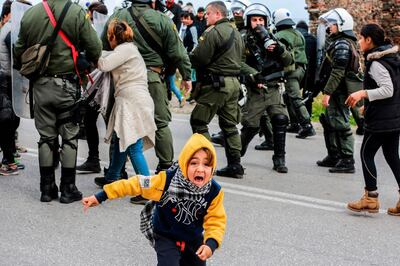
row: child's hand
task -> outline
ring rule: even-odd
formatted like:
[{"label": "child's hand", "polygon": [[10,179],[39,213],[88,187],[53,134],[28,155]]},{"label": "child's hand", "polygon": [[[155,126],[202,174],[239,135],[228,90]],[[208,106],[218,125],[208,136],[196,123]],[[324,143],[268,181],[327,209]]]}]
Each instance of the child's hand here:
[{"label": "child's hand", "polygon": [[204,261],[211,257],[213,255],[212,252],[211,248],[208,246],[204,244],[201,246],[200,246],[196,253],[200,259]]},{"label": "child's hand", "polygon": [[84,206],[84,212],[87,212],[88,208],[94,206],[92,207],[99,205],[99,203],[97,199],[93,194],[92,196],[83,198],[82,201],[81,201]]}]

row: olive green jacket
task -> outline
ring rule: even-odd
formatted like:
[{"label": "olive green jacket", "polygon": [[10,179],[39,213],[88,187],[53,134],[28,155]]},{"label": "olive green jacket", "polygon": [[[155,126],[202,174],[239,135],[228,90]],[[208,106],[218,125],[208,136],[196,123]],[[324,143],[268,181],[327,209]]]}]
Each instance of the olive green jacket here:
[{"label": "olive green jacket", "polygon": [[305,51],[305,40],[302,34],[298,31],[292,28],[287,28],[289,29],[284,29],[276,33],[275,36],[286,45],[288,49],[293,51],[294,53],[294,59],[295,63],[299,64],[303,64],[306,65],[307,63],[307,59]]},{"label": "olive green jacket", "polygon": [[[239,75],[243,58],[245,46],[240,34],[234,26],[230,23],[228,19],[224,18],[218,21],[217,21],[215,25],[208,27],[199,39],[199,45],[193,50],[189,56],[193,66],[198,72],[205,72],[217,74],[225,76],[232,76]],[[218,58],[213,58],[213,56],[221,51],[221,48],[229,39],[233,29],[234,33],[234,40],[233,45]]]},{"label": "olive green jacket", "polygon": [[106,24],[102,37],[103,44],[105,51],[110,49],[107,39],[107,29],[111,20],[116,19],[126,21],[133,30],[134,34],[134,42],[144,60],[147,67],[160,67],[165,66],[162,57],[166,58],[169,68],[178,68],[184,80],[191,80],[191,66],[187,52],[183,45],[183,44],[179,37],[175,26],[169,17],[153,9],[147,4],[134,3],[133,6],[143,17],[149,26],[161,39],[164,54],[162,56],[152,49],[140,34],[128,8],[119,9],[114,12]]},{"label": "olive green jacket", "polygon": [[[78,4],[72,4],[69,9],[65,17],[61,28],[75,47],[82,51],[86,51],[86,56],[88,60],[96,64],[101,54],[102,47],[101,42],[90,22],[86,17],[85,11]],[[18,38],[13,50],[15,63],[16,67],[20,65],[21,56],[26,49],[38,43],[45,43],[52,34],[54,29],[46,12],[42,4],[37,4],[26,11],[21,21],[21,27]],[[56,39],[55,44],[51,51],[50,59],[48,67],[46,71],[47,74],[69,74],[75,72],[71,49],[66,45],[59,35]],[[64,7],[68,0],[49,0],[47,1],[57,21]]]}]

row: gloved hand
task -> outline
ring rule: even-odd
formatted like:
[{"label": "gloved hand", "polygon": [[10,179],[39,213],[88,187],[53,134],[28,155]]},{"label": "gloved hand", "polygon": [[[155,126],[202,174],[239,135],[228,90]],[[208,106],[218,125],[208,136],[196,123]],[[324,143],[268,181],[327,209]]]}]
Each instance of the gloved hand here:
[{"label": "gloved hand", "polygon": [[272,52],[276,55],[279,56],[283,54],[285,50],[285,49],[281,44],[277,43],[274,44],[275,47],[274,47]]}]

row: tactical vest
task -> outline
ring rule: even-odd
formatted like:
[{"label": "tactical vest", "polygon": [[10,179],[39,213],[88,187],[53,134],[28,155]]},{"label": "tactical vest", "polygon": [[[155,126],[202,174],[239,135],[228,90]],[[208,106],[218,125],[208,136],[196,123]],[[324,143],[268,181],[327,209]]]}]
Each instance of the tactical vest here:
[{"label": "tactical vest", "polygon": [[[398,53],[384,56],[378,59],[366,62],[366,67],[364,85],[364,89],[369,90],[378,88],[378,86],[374,79],[370,76],[369,72],[373,61],[376,61],[380,63],[389,71],[393,84],[394,89],[392,97],[384,99],[372,101],[370,102],[366,99],[365,108],[365,130],[376,133],[381,132],[400,131],[400,58]],[[382,47],[373,50],[374,52],[379,51],[383,51]]]}]

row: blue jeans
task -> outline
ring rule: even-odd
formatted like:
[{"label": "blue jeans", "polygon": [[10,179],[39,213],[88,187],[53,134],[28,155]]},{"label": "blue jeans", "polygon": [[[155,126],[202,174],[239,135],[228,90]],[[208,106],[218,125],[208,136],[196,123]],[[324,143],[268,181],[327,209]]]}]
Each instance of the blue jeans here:
[{"label": "blue jeans", "polygon": [[142,138],[135,143],[129,146],[124,152],[120,152],[119,145],[119,139],[114,133],[113,137],[115,140],[114,148],[112,152],[112,157],[110,161],[110,165],[105,179],[109,181],[114,181],[119,179],[120,174],[125,161],[128,155],[131,161],[131,162],[136,174],[140,175],[149,176],[150,174],[148,166],[142,150],[143,148],[143,143]]},{"label": "blue jeans", "polygon": [[179,101],[180,103],[182,100],[182,96],[180,90],[176,87],[175,83],[176,75],[174,74],[175,75],[171,75],[167,76],[167,82],[169,83],[169,87],[170,89],[175,95]]}]

